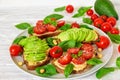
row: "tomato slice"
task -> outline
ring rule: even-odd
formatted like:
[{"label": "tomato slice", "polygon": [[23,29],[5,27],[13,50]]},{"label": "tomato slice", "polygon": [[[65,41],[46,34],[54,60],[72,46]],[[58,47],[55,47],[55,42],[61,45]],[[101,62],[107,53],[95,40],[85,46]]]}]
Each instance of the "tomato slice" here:
[{"label": "tomato slice", "polygon": [[66,51],[69,53],[74,54],[78,54],[78,53],[80,49],[78,48],[71,48]]},{"label": "tomato slice", "polygon": [[77,22],[73,22],[71,25],[72,28],[79,28],[80,26]]},{"label": "tomato slice", "polygon": [[81,56],[82,57],[77,58],[73,58],[72,61],[74,64],[81,64],[85,62],[87,60],[85,58]]},{"label": "tomato slice", "polygon": [[94,50],[93,46],[90,44],[85,43],[85,44],[82,45],[81,49],[84,50],[89,51],[89,52]]},{"label": "tomato slice", "polygon": [[87,60],[92,58],[94,53],[91,51],[86,51],[88,50],[84,51],[83,52],[82,57],[83,57]]},{"label": "tomato slice", "polygon": [[57,23],[57,27],[61,27],[65,24],[65,20],[59,20]]}]

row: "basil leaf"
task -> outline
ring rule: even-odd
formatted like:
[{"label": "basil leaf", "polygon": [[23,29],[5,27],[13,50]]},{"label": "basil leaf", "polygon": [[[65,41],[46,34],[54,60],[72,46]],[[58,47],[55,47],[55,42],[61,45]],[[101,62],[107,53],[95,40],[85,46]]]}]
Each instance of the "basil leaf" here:
[{"label": "basil leaf", "polygon": [[56,18],[54,19],[58,20],[64,17],[63,15],[57,14],[51,14],[47,16],[43,19],[50,18],[51,19],[52,18]]},{"label": "basil leaf", "polygon": [[82,24],[81,23],[80,28],[86,28],[92,30],[94,29],[92,27],[91,29],[88,25]]},{"label": "basil leaf", "polygon": [[74,66],[73,64],[69,64],[65,67],[64,74],[66,78],[72,73]]},{"label": "basil leaf", "polygon": [[120,57],[118,57],[116,61],[116,65],[120,70]]},{"label": "basil leaf", "polygon": [[107,33],[111,40],[115,43],[120,44],[120,35],[116,34],[112,34],[109,32]]},{"label": "basil leaf", "polygon": [[98,79],[99,79],[111,72],[112,72],[116,69],[113,67],[110,67],[106,68],[102,68],[97,71],[96,76]]},{"label": "basil leaf", "polygon": [[53,41],[54,39],[50,37],[48,38],[46,38],[46,42],[47,42],[49,47],[52,47],[56,45],[53,43]]},{"label": "basil leaf", "polygon": [[[53,65],[49,64],[44,66],[38,67],[35,69],[38,75],[44,77],[48,77],[56,74],[56,72],[57,74],[56,69]],[[43,69],[46,71],[44,73],[40,73],[40,70]]]},{"label": "basil leaf", "polygon": [[64,6],[60,7],[54,9],[55,12],[59,12],[64,11],[66,7]]},{"label": "basil leaf", "polygon": [[25,36],[19,36],[21,37],[17,37],[13,42],[13,44],[17,44],[23,39],[27,37]]},{"label": "basil leaf", "polygon": [[96,58],[91,58],[93,59],[89,59],[87,62],[87,64],[92,65],[96,65],[102,63],[102,61],[101,60]]},{"label": "basil leaf", "polygon": [[75,48],[76,47],[80,48],[82,45],[82,43],[80,42],[76,42]]},{"label": "basil leaf", "polygon": [[57,45],[60,46],[65,52],[68,48],[72,48],[75,47],[76,43],[76,41],[72,40],[66,40],[68,41],[63,41]]},{"label": "basil leaf", "polygon": [[80,17],[84,14],[77,13],[75,14],[71,17],[76,18]]},{"label": "basil leaf", "polygon": [[83,18],[83,22],[88,24],[92,24],[93,21],[89,18]]},{"label": "basil leaf", "polygon": [[28,34],[33,34],[33,28],[35,27],[29,27],[28,30]]},{"label": "basil leaf", "polygon": [[57,26],[57,22],[56,21],[51,19],[52,18],[45,18],[43,22],[45,23],[43,24],[51,24],[55,26]]},{"label": "basil leaf", "polygon": [[62,30],[66,30],[65,31],[71,28],[71,25],[70,24],[66,24],[58,29]]},{"label": "basil leaf", "polygon": [[83,53],[83,51],[81,49],[78,53],[79,58]]},{"label": "basil leaf", "polygon": [[21,23],[14,26],[19,29],[24,30],[32,26],[28,23]]}]

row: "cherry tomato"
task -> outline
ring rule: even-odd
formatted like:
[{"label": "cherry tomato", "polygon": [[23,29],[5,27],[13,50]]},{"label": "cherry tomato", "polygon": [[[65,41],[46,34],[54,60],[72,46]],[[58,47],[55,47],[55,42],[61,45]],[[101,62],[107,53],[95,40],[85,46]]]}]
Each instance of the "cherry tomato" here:
[{"label": "cherry tomato", "polygon": [[102,20],[104,19],[98,18],[94,20],[94,26],[97,27],[101,27],[101,26],[104,21]]},{"label": "cherry tomato", "polygon": [[46,27],[48,31],[48,32],[52,32],[56,31],[57,28],[55,28],[57,27],[49,24],[47,24]]},{"label": "cherry tomato", "polygon": [[60,20],[57,22],[57,26],[60,27],[61,27],[65,24],[65,20]]},{"label": "cherry tomato", "polygon": [[94,14],[91,16],[91,20],[93,20],[93,21],[98,18],[98,15]]},{"label": "cherry tomato", "polygon": [[83,57],[87,60],[92,58],[93,56],[93,51],[90,51],[84,50],[82,56]]},{"label": "cherry tomato", "polygon": [[100,48],[104,49],[108,47],[110,43],[109,39],[108,38],[104,36],[100,36],[99,39],[100,39],[99,42],[96,42],[97,47]]},{"label": "cherry tomato", "polygon": [[78,54],[78,53],[80,49],[78,48],[71,48],[66,51],[69,53],[74,54]]},{"label": "cherry tomato", "polygon": [[110,23],[106,22],[102,24],[100,28],[102,31],[107,32],[111,30],[112,29],[112,25]]},{"label": "cherry tomato", "polygon": [[106,21],[108,17],[105,15],[101,15],[100,18],[104,20],[105,21]]},{"label": "cherry tomato", "polygon": [[74,10],[74,9],[73,5],[68,5],[66,6],[66,10],[68,13],[72,13]]},{"label": "cherry tomato", "polygon": [[90,44],[83,44],[81,47],[82,50],[84,51],[88,51],[89,52],[93,51],[93,46]]},{"label": "cherry tomato", "polygon": [[71,24],[71,27],[74,28],[79,28],[81,26],[76,22],[75,22]]},{"label": "cherry tomato", "polygon": [[120,46],[119,44],[118,48],[119,54],[120,52]]},{"label": "cherry tomato", "polygon": [[85,58],[81,56],[82,57],[77,58],[73,58],[72,61],[74,64],[82,64],[87,60]]},{"label": "cherry tomato", "polygon": [[58,60],[59,63],[63,65],[69,64],[72,60],[72,57],[70,53],[66,53],[65,55],[60,57]]},{"label": "cherry tomato", "polygon": [[94,12],[92,11],[94,10],[90,9],[87,11],[87,15],[90,16],[92,16]]},{"label": "cherry tomato", "polygon": [[113,27],[110,32],[112,34],[119,34],[119,30],[118,29]]},{"label": "cherry tomato", "polygon": [[45,33],[46,31],[46,27],[42,25],[41,26],[37,27],[39,26],[34,27],[34,30],[33,28],[34,33],[39,34]]},{"label": "cherry tomato", "polygon": [[62,48],[58,46],[55,46],[51,48],[49,52],[50,54],[50,56],[54,57],[52,58],[57,58],[61,56],[63,53],[63,52]]},{"label": "cherry tomato", "polygon": [[43,20],[38,20],[36,24],[37,27],[43,25]]},{"label": "cherry tomato", "polygon": [[14,44],[10,46],[9,50],[11,55],[14,56],[18,56],[23,50],[21,46],[16,44]]},{"label": "cherry tomato", "polygon": [[111,24],[113,26],[117,25],[116,24],[116,18],[112,17],[109,17],[107,20],[107,22]]}]

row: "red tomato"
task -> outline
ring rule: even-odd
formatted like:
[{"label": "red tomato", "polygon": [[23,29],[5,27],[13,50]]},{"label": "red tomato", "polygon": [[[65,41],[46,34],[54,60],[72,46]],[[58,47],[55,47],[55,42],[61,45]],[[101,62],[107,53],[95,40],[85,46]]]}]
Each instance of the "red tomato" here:
[{"label": "red tomato", "polygon": [[78,54],[78,53],[80,49],[78,48],[71,48],[66,51],[69,53],[74,54]]},{"label": "red tomato", "polygon": [[97,47],[100,48],[104,49],[108,47],[110,43],[109,39],[108,38],[104,36],[100,36],[99,38],[100,38],[99,42],[96,42]]},{"label": "red tomato", "polygon": [[70,53],[66,53],[65,55],[60,57],[58,60],[59,63],[63,65],[69,64],[72,60],[72,57]]},{"label": "red tomato", "polygon": [[21,46],[16,44],[14,44],[10,46],[9,50],[11,55],[14,56],[18,56],[23,50]]},{"label": "red tomato", "polygon": [[46,27],[48,31],[48,32],[52,32],[56,31],[57,28],[55,28],[57,27],[49,24],[48,23]]},{"label": "red tomato", "polygon": [[112,34],[119,34],[119,30],[116,28],[112,28],[110,32]]},{"label": "red tomato", "polygon": [[60,27],[61,27],[65,24],[65,20],[60,20],[57,22],[57,26]]},{"label": "red tomato", "polygon": [[66,6],[66,10],[68,13],[72,13],[74,10],[74,9],[73,5],[68,5]]},{"label": "red tomato", "polygon": [[72,61],[74,64],[82,64],[87,60],[85,58],[81,56],[82,57],[77,58],[73,58]]},{"label": "red tomato", "polygon": [[51,48],[49,52],[50,54],[50,56],[54,57],[52,58],[57,58],[61,56],[63,53],[63,52],[62,48],[58,46],[55,46]]},{"label": "red tomato", "polygon": [[81,47],[81,49],[87,51],[91,52],[92,51],[93,53],[93,46],[90,44],[83,44]]},{"label": "red tomato", "polygon": [[43,25],[43,20],[38,20],[36,24],[36,26],[40,26]]},{"label": "red tomato", "polygon": [[117,25],[116,24],[116,18],[112,17],[109,17],[107,20],[107,22],[111,24],[113,26]]},{"label": "red tomato", "polygon": [[98,18],[98,15],[94,14],[91,16],[91,20],[93,20],[93,21]]},{"label": "red tomato", "polygon": [[94,26],[97,27],[101,27],[101,26],[104,21],[102,20],[104,19],[98,18],[94,20]]},{"label": "red tomato", "polygon": [[102,31],[107,32],[111,30],[112,29],[112,25],[110,23],[106,22],[102,24],[100,28]]},{"label": "red tomato", "polygon": [[104,20],[105,21],[106,21],[108,17],[105,15],[101,15],[100,18]]},{"label": "red tomato", "polygon": [[118,47],[118,51],[120,52],[120,44]]},{"label": "red tomato", "polygon": [[93,56],[93,51],[90,51],[84,50],[82,56],[83,57],[87,60],[92,58]]},{"label": "red tomato", "polygon": [[34,33],[39,34],[45,33],[46,31],[46,27],[42,25],[43,26],[37,27],[38,26],[34,27],[34,30],[33,28]]},{"label": "red tomato", "polygon": [[87,15],[90,16],[92,16],[94,12],[92,11],[94,10],[90,9],[87,11]]},{"label": "red tomato", "polygon": [[79,28],[81,26],[76,22],[75,22],[71,24],[71,27],[74,28]]}]

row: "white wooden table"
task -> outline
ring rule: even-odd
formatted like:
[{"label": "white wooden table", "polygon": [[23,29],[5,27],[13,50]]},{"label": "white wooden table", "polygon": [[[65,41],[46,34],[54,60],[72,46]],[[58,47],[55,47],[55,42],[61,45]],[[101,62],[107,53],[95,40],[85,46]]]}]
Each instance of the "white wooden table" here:
[{"label": "white wooden table", "polygon": [[[38,19],[42,19],[43,18],[50,13],[52,13],[54,8],[63,5],[72,4],[75,6],[84,6],[93,5],[93,4],[95,0],[65,0],[67,1],[63,0],[62,1],[60,0],[26,0],[0,0],[0,80],[41,80],[41,79],[31,75],[23,71],[17,67],[11,59],[9,53],[9,47],[16,36],[22,32],[21,30],[16,29],[14,25],[17,23],[24,22],[30,22],[31,24],[35,24],[35,23]],[[103,78],[101,79],[104,80],[120,80],[120,70],[113,72],[109,74]],[[117,46],[119,45],[114,44],[114,50],[112,59],[109,62],[106,66],[115,66],[115,63],[116,57],[120,56],[120,55],[117,50]],[[120,17],[120,1],[118,0],[114,0],[113,2],[118,12],[118,13]],[[78,80],[96,80],[95,73],[89,76]],[[120,19],[117,23],[118,27],[120,28]],[[68,19],[69,19],[69,16],[65,18]]]}]

